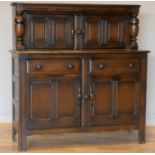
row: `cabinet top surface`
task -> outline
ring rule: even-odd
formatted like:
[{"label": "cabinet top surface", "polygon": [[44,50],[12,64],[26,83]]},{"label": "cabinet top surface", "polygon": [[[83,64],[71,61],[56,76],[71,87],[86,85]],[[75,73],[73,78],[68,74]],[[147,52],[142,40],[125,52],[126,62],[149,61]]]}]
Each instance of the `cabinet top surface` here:
[{"label": "cabinet top surface", "polygon": [[62,4],[50,3],[12,3],[11,5],[16,7],[16,10],[19,11],[43,11],[50,12],[57,11],[74,12],[88,12],[93,11],[93,12],[97,11],[102,13],[111,12],[125,12],[138,14],[138,12],[140,5],[124,5],[100,4],[66,4],[60,3]]},{"label": "cabinet top surface", "polygon": [[18,54],[128,54],[133,53],[131,54],[144,53],[148,53],[151,51],[143,50],[138,50],[122,49],[112,49],[102,50],[104,49],[98,50],[94,50],[90,49],[92,50],[12,50],[10,51]]},{"label": "cabinet top surface", "polygon": [[11,3],[12,6],[20,5],[27,6],[89,6],[93,7],[91,6],[97,7],[95,6],[102,7],[140,7],[140,5],[131,5],[127,4],[129,5],[119,4],[78,4],[68,3],[70,4],[64,3],[22,3],[18,2],[20,3],[16,2],[18,3]]}]

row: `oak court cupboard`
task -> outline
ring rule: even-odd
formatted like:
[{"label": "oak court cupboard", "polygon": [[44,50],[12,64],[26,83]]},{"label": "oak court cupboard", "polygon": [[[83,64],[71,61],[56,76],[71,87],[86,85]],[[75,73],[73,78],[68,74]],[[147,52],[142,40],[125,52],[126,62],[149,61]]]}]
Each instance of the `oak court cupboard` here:
[{"label": "oak court cupboard", "polygon": [[14,47],[12,51],[12,102],[13,112],[12,135],[13,141],[18,134],[18,149],[23,152],[26,148],[26,140],[27,136],[35,134],[62,132],[85,132],[107,130],[118,130],[123,129],[127,130],[134,129],[138,130],[138,139],[139,143],[145,143],[145,121],[146,99],[147,54],[150,51],[142,50],[138,50],[137,38],[139,27],[138,16],[140,5],[109,5],[51,4],[12,3],[13,12],[14,42]]}]

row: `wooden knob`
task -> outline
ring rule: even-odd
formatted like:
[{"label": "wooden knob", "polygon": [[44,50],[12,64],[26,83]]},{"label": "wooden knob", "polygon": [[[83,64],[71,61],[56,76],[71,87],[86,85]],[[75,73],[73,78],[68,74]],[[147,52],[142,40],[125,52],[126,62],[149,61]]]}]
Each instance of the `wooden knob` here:
[{"label": "wooden knob", "polygon": [[134,64],[133,63],[129,63],[128,66],[129,68],[133,68],[134,66]]},{"label": "wooden knob", "polygon": [[74,68],[73,64],[69,64],[67,68],[70,70]]},{"label": "wooden knob", "polygon": [[100,69],[102,69],[106,66],[103,64],[99,64],[98,67]]},{"label": "wooden knob", "polygon": [[35,66],[36,70],[41,70],[42,69],[42,65],[40,64],[38,64]]}]

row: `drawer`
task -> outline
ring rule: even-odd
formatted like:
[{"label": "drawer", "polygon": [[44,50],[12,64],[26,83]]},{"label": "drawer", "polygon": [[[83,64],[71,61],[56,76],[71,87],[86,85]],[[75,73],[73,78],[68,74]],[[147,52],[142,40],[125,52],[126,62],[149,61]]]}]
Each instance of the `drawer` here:
[{"label": "drawer", "polygon": [[111,74],[109,75],[118,74],[135,74],[139,72],[139,65],[140,67],[139,60],[137,59],[92,59],[90,66],[91,70],[91,74],[94,75],[104,75]]},{"label": "drawer", "polygon": [[30,74],[38,74],[55,75],[78,75],[80,74],[81,66],[80,59],[71,59],[67,58],[65,59],[57,58],[53,58],[55,59],[41,60],[27,60],[27,73]]}]

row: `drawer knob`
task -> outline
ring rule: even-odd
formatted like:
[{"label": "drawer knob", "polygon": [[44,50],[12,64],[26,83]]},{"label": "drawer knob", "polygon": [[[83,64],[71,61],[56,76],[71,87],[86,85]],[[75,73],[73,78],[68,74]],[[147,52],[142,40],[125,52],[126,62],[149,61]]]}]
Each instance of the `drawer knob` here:
[{"label": "drawer knob", "polygon": [[129,63],[128,66],[129,68],[133,68],[134,66],[134,64],[133,63]]},{"label": "drawer knob", "polygon": [[74,68],[73,64],[68,64],[68,67],[66,67],[70,70]]},{"label": "drawer knob", "polygon": [[99,64],[98,67],[100,69],[102,69],[106,66],[103,64]]},{"label": "drawer knob", "polygon": [[40,64],[36,64],[35,68],[37,69],[35,70],[41,70],[42,69],[42,65]]}]

